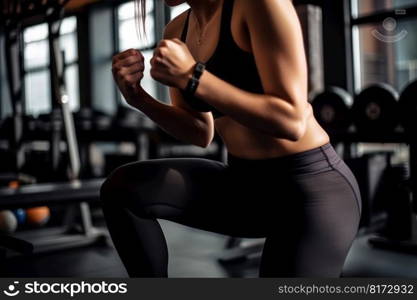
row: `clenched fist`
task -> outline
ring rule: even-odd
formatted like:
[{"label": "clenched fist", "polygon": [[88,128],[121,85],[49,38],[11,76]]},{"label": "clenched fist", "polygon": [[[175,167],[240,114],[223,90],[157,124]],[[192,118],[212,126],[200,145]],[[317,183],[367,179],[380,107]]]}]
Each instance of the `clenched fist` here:
[{"label": "clenched fist", "polygon": [[118,86],[121,92],[128,103],[136,97],[140,88],[141,90],[140,83],[144,75],[144,58],[140,51],[132,49],[129,49],[114,56],[112,63],[112,71],[114,79]]},{"label": "clenched fist", "polygon": [[193,71],[194,66],[196,62],[185,43],[184,43],[178,39],[166,39],[161,41],[156,49],[155,49],[153,58],[151,60],[151,76],[157,81],[168,86],[185,89]]}]

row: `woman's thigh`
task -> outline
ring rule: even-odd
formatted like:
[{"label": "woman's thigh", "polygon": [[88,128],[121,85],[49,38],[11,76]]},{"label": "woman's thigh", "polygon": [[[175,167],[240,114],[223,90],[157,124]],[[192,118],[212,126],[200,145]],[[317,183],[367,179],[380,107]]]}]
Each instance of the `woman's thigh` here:
[{"label": "woman's thigh", "polygon": [[246,237],[264,237],[266,233],[266,227],[264,215],[267,211],[261,206],[264,199],[260,199],[260,192],[259,185],[248,179],[249,175],[233,171],[226,165],[217,161],[195,158],[175,158],[171,159],[157,159],[132,163],[116,169],[108,178],[101,192],[112,194],[108,201],[115,201],[115,205],[123,205],[140,217],[165,219],[196,228],[223,234]]},{"label": "woman's thigh", "polygon": [[360,202],[360,197],[354,177],[346,178],[343,160],[338,167],[320,174],[296,176],[292,177],[288,185],[294,205],[292,210],[277,223],[277,227],[272,227],[265,244],[261,267],[261,276],[315,276],[338,277],[341,271],[350,247],[357,233],[360,219],[360,210],[358,206]]}]

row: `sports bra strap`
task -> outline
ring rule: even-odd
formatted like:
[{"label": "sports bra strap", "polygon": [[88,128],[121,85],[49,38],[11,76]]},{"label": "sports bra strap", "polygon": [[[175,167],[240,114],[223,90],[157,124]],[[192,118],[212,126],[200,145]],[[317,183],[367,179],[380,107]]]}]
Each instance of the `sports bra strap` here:
[{"label": "sports bra strap", "polygon": [[185,43],[188,31],[188,28],[191,11],[191,7],[188,11],[185,23],[184,24],[184,25],[181,36],[181,41]]},{"label": "sports bra strap", "polygon": [[[233,40],[232,37],[230,28],[232,15],[233,12],[234,0],[223,0],[223,5],[222,12],[221,21],[220,40],[225,44],[229,43]],[[181,36],[181,40],[185,43],[188,31],[189,22],[191,11],[191,7],[188,11],[186,19],[184,23],[184,25]]]}]

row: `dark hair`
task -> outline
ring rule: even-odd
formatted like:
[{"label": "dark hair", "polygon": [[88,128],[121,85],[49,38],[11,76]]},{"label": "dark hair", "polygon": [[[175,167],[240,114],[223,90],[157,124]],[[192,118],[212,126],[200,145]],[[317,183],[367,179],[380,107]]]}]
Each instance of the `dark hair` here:
[{"label": "dark hair", "polygon": [[146,36],[146,30],[145,26],[146,22],[146,1],[148,0],[136,0],[135,3],[135,13],[138,27],[139,31],[139,34],[142,38],[142,33]]}]

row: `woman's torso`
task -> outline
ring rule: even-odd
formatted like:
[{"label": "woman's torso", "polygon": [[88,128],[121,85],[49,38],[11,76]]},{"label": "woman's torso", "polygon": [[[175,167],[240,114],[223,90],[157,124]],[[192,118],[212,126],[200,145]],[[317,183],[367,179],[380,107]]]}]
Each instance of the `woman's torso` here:
[{"label": "woman's torso", "polygon": [[[321,146],[329,142],[329,138],[325,131],[323,130],[312,115],[307,122],[306,131],[303,137],[299,140],[295,142],[289,140],[276,138],[253,129],[247,127],[227,116],[222,115],[215,119],[214,125],[217,132],[222,139],[230,153],[238,157],[253,159],[261,158],[276,157],[301,152]],[[221,30],[222,9],[219,11],[209,25],[201,45],[197,43],[198,30],[194,18],[190,18],[189,21],[185,42],[193,55],[198,61],[209,62],[208,66],[213,65],[213,69],[219,68],[220,64],[217,62],[220,58],[224,60],[224,66],[229,67],[232,60],[232,65],[246,64],[247,65],[254,65],[254,60],[251,53],[250,38],[245,26],[239,5],[239,1],[234,1],[231,16],[228,24]],[[186,23],[188,12],[185,12],[175,20],[178,22],[178,32],[177,37],[180,38],[183,32],[183,28]],[[222,31],[229,30],[230,34],[230,42],[234,45],[228,45],[229,52],[221,43],[220,35],[224,38],[228,36]],[[235,85],[239,85],[239,81],[242,77],[234,79],[232,74],[228,81],[235,81]],[[228,69],[236,72],[237,76],[242,75],[241,70],[232,68]],[[254,81],[260,77],[251,75],[251,80]],[[256,84],[252,84],[253,93],[257,90]],[[227,70],[224,68],[218,72],[223,74]],[[227,51],[226,56],[219,51]],[[227,56],[232,56],[227,60]]]}]

